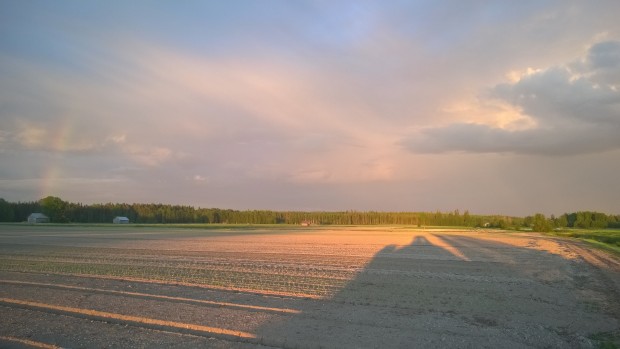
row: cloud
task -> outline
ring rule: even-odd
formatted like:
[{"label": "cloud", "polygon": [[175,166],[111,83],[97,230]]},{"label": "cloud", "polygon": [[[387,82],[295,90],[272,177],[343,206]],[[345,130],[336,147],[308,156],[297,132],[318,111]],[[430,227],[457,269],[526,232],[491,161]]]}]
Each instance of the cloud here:
[{"label": "cloud", "polygon": [[208,180],[208,178],[201,175],[194,175],[192,179],[196,182],[204,182]]},{"label": "cloud", "polygon": [[24,126],[15,136],[16,140],[23,146],[27,148],[32,148],[40,146],[45,143],[45,139],[47,138],[47,131],[45,128],[34,126]]},{"label": "cloud", "polygon": [[[12,135],[13,143],[0,143],[15,152],[47,151],[67,154],[80,151],[109,159],[92,168],[93,172],[113,176],[115,167],[135,167],[150,171],[157,167],[166,167],[164,175],[172,181],[200,174],[212,183],[229,183],[277,178],[282,181],[307,184],[386,181],[394,177],[395,148],[391,134],[380,130],[394,128],[368,99],[374,93],[356,85],[349,87],[347,81],[358,78],[364,73],[348,70],[340,73],[342,61],[333,67],[316,66],[285,60],[274,54],[222,58],[206,56],[145,42],[136,43],[117,41],[101,43],[110,47],[103,56],[82,51],[81,58],[91,71],[87,74],[67,72],[46,62],[22,61],[4,57],[4,69],[13,71],[14,91],[3,100],[21,110],[20,114],[5,114],[7,135]],[[122,175],[138,180],[145,172],[133,171]]]},{"label": "cloud", "polygon": [[444,126],[423,128],[413,135],[402,140],[401,144],[411,151],[421,153],[467,152],[474,153],[507,153],[564,156],[609,151],[620,148],[620,89],[620,41],[606,41],[591,46],[585,56],[578,61],[537,70],[529,69],[519,77],[512,73],[512,81],[494,86],[483,97],[489,101],[496,100],[511,106],[531,122],[524,130],[498,126],[498,122],[475,123],[459,122]]},{"label": "cloud", "polygon": [[591,72],[590,80],[598,84],[613,86],[616,91],[620,86],[620,42],[616,41],[608,41],[593,45],[589,52],[586,63]]},{"label": "cloud", "polygon": [[144,164],[148,166],[156,166],[160,165],[171,157],[173,153],[170,149],[161,147],[147,148],[133,147],[129,147],[128,150],[129,155],[133,158],[139,163]]},{"label": "cloud", "polygon": [[[0,163],[12,165],[0,167],[0,191],[8,193],[10,181],[25,178],[48,184],[26,185],[10,191],[12,200],[35,199],[43,191],[76,201],[162,201],[237,208],[428,209],[480,208],[490,212],[498,207],[492,196],[543,181],[547,174],[527,179],[520,167],[529,160],[554,161],[548,173],[575,158],[510,157],[505,153],[562,155],[594,153],[617,148],[618,45],[618,1],[603,0],[595,7],[576,0],[546,2],[530,1],[443,6],[430,2],[273,2],[272,6],[250,5],[250,11],[238,11],[238,4],[148,5],[102,3],[94,6],[68,3],[41,6],[19,5],[0,13],[0,24],[7,34],[0,37]],[[512,183],[488,169],[504,167],[514,162]],[[618,152],[611,151],[591,166],[590,176]],[[489,186],[485,200],[472,197]],[[90,186],[80,178],[101,180],[101,184]],[[433,156],[445,152],[469,152],[455,156]],[[470,186],[459,186],[464,175]]]}]

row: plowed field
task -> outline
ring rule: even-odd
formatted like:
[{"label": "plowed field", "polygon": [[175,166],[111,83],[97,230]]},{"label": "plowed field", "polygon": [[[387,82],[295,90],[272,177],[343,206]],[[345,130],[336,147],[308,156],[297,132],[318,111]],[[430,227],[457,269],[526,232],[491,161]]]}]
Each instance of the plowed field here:
[{"label": "plowed field", "polygon": [[401,348],[424,347],[496,348],[586,348],[599,346],[601,340],[614,341],[620,334],[620,261],[606,254],[589,249],[576,242],[532,234],[460,230],[422,230],[393,227],[371,228],[308,228],[230,229],[218,230],[113,226],[107,227],[0,225],[0,347],[140,348],[199,347],[230,348]]}]

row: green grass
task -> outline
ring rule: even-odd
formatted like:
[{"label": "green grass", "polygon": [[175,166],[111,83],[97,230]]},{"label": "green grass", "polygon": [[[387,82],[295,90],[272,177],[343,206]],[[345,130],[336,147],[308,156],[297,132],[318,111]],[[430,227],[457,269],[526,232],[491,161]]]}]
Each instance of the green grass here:
[{"label": "green grass", "polygon": [[586,242],[592,246],[608,251],[620,256],[620,229],[604,229],[602,230],[577,230],[555,231],[547,234],[557,236],[575,238]]},{"label": "green grass", "polygon": [[595,341],[598,349],[620,349],[620,330],[615,332],[607,332],[594,334],[589,336],[589,338]]}]

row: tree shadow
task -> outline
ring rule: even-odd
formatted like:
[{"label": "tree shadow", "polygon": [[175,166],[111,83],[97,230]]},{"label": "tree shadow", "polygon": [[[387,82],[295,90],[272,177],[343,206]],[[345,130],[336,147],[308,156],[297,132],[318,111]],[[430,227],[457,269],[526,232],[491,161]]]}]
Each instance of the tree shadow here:
[{"label": "tree shadow", "polygon": [[424,347],[580,347],[589,345],[587,335],[617,329],[620,324],[618,315],[606,313],[603,307],[607,300],[594,298],[593,290],[578,277],[584,277],[584,271],[570,261],[547,252],[496,241],[458,234],[432,234],[422,232],[413,236],[411,243],[405,246],[388,245],[375,254],[359,273],[332,297],[320,300],[299,300],[298,305],[302,313],[269,320],[256,330],[261,343],[289,348],[401,348]]}]

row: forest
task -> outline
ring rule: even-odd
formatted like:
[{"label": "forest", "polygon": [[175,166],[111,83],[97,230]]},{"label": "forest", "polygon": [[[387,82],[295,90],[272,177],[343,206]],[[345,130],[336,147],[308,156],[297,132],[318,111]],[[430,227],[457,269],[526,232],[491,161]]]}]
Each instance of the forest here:
[{"label": "forest", "polygon": [[452,226],[506,228],[514,229],[529,228],[539,231],[546,231],[556,228],[576,228],[587,229],[620,228],[620,215],[610,215],[598,212],[583,211],[548,217],[540,213],[525,217],[517,217],[498,215],[481,215],[471,214],[467,211],[438,212],[392,212],[370,211],[343,211],[335,212],[321,211],[305,212],[299,211],[239,210],[212,208],[203,208],[183,205],[130,203],[85,204],[68,202],[54,196],[49,196],[37,201],[25,202],[8,202],[0,197],[0,222],[24,222],[31,213],[40,212],[46,214],[53,223],[111,223],[115,216],[127,216],[132,223],[164,224],[169,223],[266,224],[358,225],[402,225],[425,226]]}]

